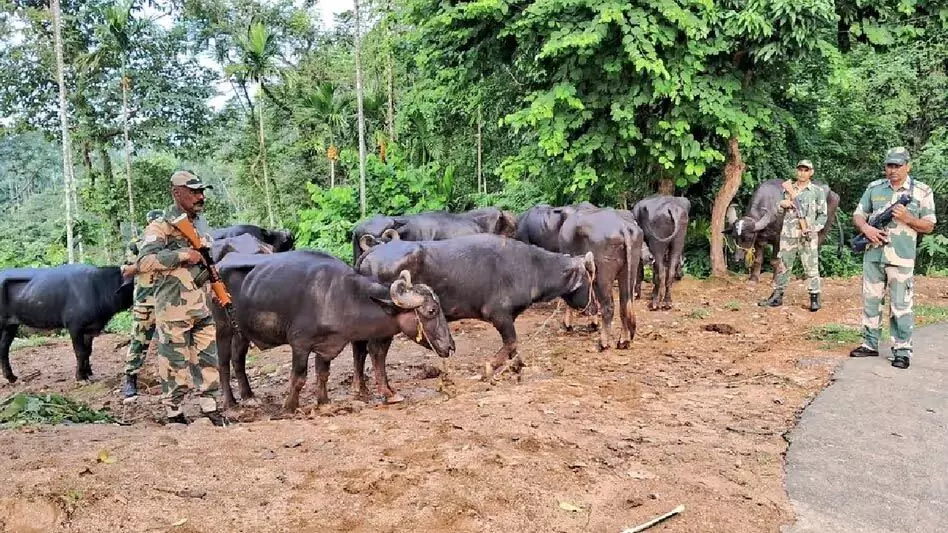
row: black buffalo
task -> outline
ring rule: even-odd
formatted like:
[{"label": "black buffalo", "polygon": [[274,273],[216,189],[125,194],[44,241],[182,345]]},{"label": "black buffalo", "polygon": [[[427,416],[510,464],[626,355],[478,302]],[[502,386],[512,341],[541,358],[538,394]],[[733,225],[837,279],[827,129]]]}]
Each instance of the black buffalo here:
[{"label": "black buffalo", "polygon": [[[784,198],[783,179],[771,179],[761,183],[754,192],[745,215],[738,219],[736,209],[729,209],[725,229],[725,233],[733,237],[736,247],[733,259],[736,263],[751,262],[749,281],[758,282],[762,267],[764,247],[768,244],[773,246],[772,266],[775,277],[780,271],[779,244],[784,212],[777,206]],[[822,244],[832,227],[839,203],[839,196],[825,184],[814,180],[826,193],[827,207],[827,223],[818,234],[818,246]]]},{"label": "black buffalo", "polygon": [[629,347],[636,331],[636,321],[633,306],[632,292],[639,264],[643,242],[643,233],[637,224],[631,212],[609,208],[580,210],[566,218],[560,230],[560,250],[571,255],[581,255],[591,251],[595,259],[595,275],[594,292],[601,310],[602,324],[600,330],[599,350],[606,350],[611,344],[611,326],[614,310],[613,283],[618,277],[620,302],[620,314],[623,330],[616,344],[617,348],[624,349]]},{"label": "black buffalo", "polygon": [[240,235],[248,234],[260,241],[273,247],[273,252],[285,252],[294,249],[295,243],[295,239],[292,233],[287,230],[269,230],[255,225],[243,224],[217,229],[212,231],[212,238],[216,240],[236,237]]},{"label": "black buffalo", "polygon": [[210,256],[215,263],[220,262],[228,253],[257,254],[264,253],[266,254],[274,252],[274,247],[259,240],[250,234],[241,234],[237,236],[219,239],[213,241],[210,252]]},{"label": "black buffalo", "polygon": [[[468,235],[485,233],[512,237],[516,229],[516,219],[512,213],[495,208],[489,207],[461,213],[452,213],[441,211],[431,211],[417,214],[391,217],[378,215],[359,223],[352,231],[353,261],[355,262],[361,254],[374,245],[391,240],[422,241],[435,241]],[[375,239],[363,238],[367,234]]]},{"label": "black buffalo", "polygon": [[[683,254],[690,212],[690,201],[682,197],[655,195],[643,199],[636,203],[631,211],[636,221],[644,234],[644,241],[648,248],[653,265],[653,273],[652,278],[653,288],[649,306],[649,310],[671,309],[672,305],[671,289],[674,280],[682,278]],[[644,272],[643,265],[644,261],[640,261],[635,290],[636,295],[641,294],[641,285]]]},{"label": "black buffalo", "polygon": [[[590,304],[589,278],[594,274],[593,256],[575,257],[549,252],[512,239],[487,234],[460,237],[448,240],[415,242],[395,241],[373,248],[361,256],[356,266],[359,272],[389,282],[402,270],[410,271],[412,278],[431,286],[439,296],[448,321],[471,318],[490,322],[501,335],[503,346],[486,363],[485,377],[490,377],[496,369],[511,360],[512,368],[519,369],[515,320],[530,305],[563,297],[574,309],[587,309]],[[362,395],[368,394],[362,374],[367,353],[372,355],[374,369],[383,369],[391,338],[353,344],[355,371],[354,389],[358,386]],[[399,399],[383,379],[379,394],[391,401]]]},{"label": "black buffalo", "polygon": [[556,207],[543,204],[532,207],[520,215],[517,220],[516,231],[514,237],[520,241],[535,245],[550,251],[556,252],[560,251],[559,233],[563,223],[568,216],[580,210],[597,209],[592,203],[583,202],[579,204]]},{"label": "black buffalo", "polygon": [[[232,355],[242,363],[250,342],[263,350],[288,343],[292,350],[292,370],[289,395],[284,405],[287,410],[294,410],[299,405],[299,394],[306,379],[309,354],[316,353],[317,381],[317,403],[329,402],[327,387],[330,363],[348,343],[390,337],[401,332],[445,358],[454,352],[454,343],[437,296],[431,288],[419,283],[413,284],[408,273],[402,273],[392,282],[384,284],[358,273],[337,258],[316,251],[295,251],[280,254],[264,255],[229,254],[220,264],[220,271],[233,297],[239,334],[216,308],[222,391],[225,405],[234,405],[234,400],[229,381],[229,366]],[[253,397],[245,378],[240,382],[242,399]]]},{"label": "black buffalo", "polygon": [[51,268],[19,268],[0,271],[0,361],[5,378],[12,384],[16,379],[9,362],[9,349],[21,325],[41,329],[68,329],[77,361],[76,380],[89,380],[92,375],[90,358],[93,340],[100,333],[115,314],[130,307],[133,299],[133,284],[131,279],[124,279],[118,266],[98,267],[87,265],[65,265]]}]

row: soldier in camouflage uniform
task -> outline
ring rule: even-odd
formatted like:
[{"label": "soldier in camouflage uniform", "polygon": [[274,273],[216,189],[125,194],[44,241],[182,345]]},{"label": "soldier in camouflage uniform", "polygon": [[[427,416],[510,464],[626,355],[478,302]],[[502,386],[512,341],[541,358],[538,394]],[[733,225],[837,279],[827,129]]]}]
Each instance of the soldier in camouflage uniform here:
[{"label": "soldier in camouflage uniform", "polygon": [[[885,178],[870,182],[854,213],[853,220],[855,226],[871,243],[864,253],[863,266],[863,343],[849,353],[851,357],[878,356],[879,340],[881,329],[881,308],[888,284],[890,314],[889,321],[893,353],[892,366],[904,369],[909,367],[912,349],[911,340],[914,325],[913,304],[913,275],[917,235],[932,233],[936,222],[933,192],[929,186],[908,175],[911,167],[909,152],[901,146],[888,151],[885,160]],[[873,228],[868,221],[891,205],[902,195],[908,195],[912,201],[906,206],[899,205],[894,208],[892,221],[882,229]]]},{"label": "soldier in camouflage uniform", "polygon": [[[136,237],[127,245],[125,262],[122,266],[123,276],[135,276],[134,303],[132,309],[133,327],[125,364],[125,381],[123,389],[123,395],[126,401],[132,401],[138,395],[137,380],[138,374],[143,365],[146,352],[155,332],[154,301],[155,288],[154,283],[155,274],[151,272],[139,272],[137,266],[137,260],[140,249],[141,237]],[[161,210],[151,210],[146,215],[147,225],[164,214]]]},{"label": "soldier in camouflage uniform", "polygon": [[[779,208],[785,211],[780,238],[778,257],[781,263],[781,272],[774,277],[773,292],[769,298],[758,303],[762,306],[776,307],[783,305],[783,296],[791,275],[791,271],[798,253],[808,281],[808,290],[810,297],[810,311],[815,312],[821,308],[820,293],[818,234],[827,223],[827,210],[826,191],[811,181],[814,171],[812,163],[808,160],[802,160],[796,165],[797,183],[785,182],[784,187],[787,198],[779,204]],[[802,213],[798,211],[786,189],[792,190]]]},{"label": "soldier in camouflage uniform", "polygon": [[158,334],[159,377],[164,395],[162,402],[167,410],[169,422],[188,423],[180,407],[188,388],[199,391],[199,402],[202,413],[216,425],[226,425],[227,421],[218,410],[218,399],[220,395],[215,324],[208,306],[208,274],[199,252],[192,248],[184,235],[172,225],[188,216],[206,246],[210,246],[210,228],[199,214],[203,209],[205,184],[195,175],[186,171],[178,171],[171,176],[173,204],[145,229],[138,261],[139,272],[155,272],[155,312]]}]

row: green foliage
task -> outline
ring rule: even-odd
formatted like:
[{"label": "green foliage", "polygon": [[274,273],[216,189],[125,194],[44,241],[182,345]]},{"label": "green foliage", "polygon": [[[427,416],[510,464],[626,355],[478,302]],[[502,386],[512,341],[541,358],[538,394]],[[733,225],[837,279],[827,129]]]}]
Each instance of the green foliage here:
[{"label": "green foliage", "polygon": [[104,330],[107,333],[127,334],[131,333],[133,320],[130,311],[122,311],[113,316],[112,318],[106,326]]},{"label": "green foliage", "polygon": [[711,311],[707,309],[703,308],[695,308],[687,315],[689,318],[696,319],[708,319],[711,315]]},{"label": "green foliage", "polygon": [[927,275],[931,271],[936,262],[940,265],[948,265],[948,237],[936,234],[924,237],[921,242],[919,249],[920,254],[917,262],[921,264],[925,264],[925,259],[927,259],[927,265],[924,270]]},{"label": "green foliage", "polygon": [[9,396],[0,402],[0,428],[11,428],[25,425],[48,424],[59,424],[64,422],[81,423],[112,423],[115,419],[107,412],[93,409],[84,404],[55,393],[18,393]]},{"label": "green foliage", "polygon": [[830,323],[811,328],[807,334],[807,340],[822,341],[821,349],[832,349],[840,345],[857,343],[861,341],[861,332],[855,328],[840,324]]},{"label": "green foliage", "polygon": [[724,308],[730,311],[739,311],[741,307],[739,302],[735,300],[730,300],[725,304]]},{"label": "green foliage", "polygon": [[944,322],[948,321],[948,306],[944,306],[923,304],[923,305],[914,305],[914,314],[919,324],[927,324]]}]

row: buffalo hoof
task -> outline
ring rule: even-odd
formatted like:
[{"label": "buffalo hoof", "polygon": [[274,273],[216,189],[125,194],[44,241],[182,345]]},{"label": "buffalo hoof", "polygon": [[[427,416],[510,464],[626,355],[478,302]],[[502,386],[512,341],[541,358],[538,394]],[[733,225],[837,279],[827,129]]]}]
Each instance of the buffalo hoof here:
[{"label": "buffalo hoof", "polygon": [[495,368],[491,362],[486,362],[484,366],[484,371],[482,377],[482,381],[489,381],[493,380]]},{"label": "buffalo hoof", "polygon": [[591,322],[586,328],[588,332],[595,332],[599,331],[600,327],[598,322]]},{"label": "buffalo hoof", "polygon": [[399,394],[395,393],[393,395],[385,397],[385,403],[389,405],[402,403],[405,402],[405,398]]},{"label": "buffalo hoof", "polygon": [[600,341],[598,342],[597,343],[597,348],[600,353],[609,349],[609,345],[608,344],[604,344]]},{"label": "buffalo hoof", "polygon": [[244,407],[258,408],[262,406],[262,402],[257,398],[253,396],[251,396],[242,400],[241,403]]},{"label": "buffalo hoof", "polygon": [[618,340],[616,347],[621,350],[625,350],[630,348],[631,341],[627,340],[620,340],[619,342]]},{"label": "buffalo hoof", "polygon": [[11,374],[10,375],[6,375],[4,376],[7,381],[11,384],[15,383],[18,379],[19,378],[15,375]]},{"label": "buffalo hoof", "polygon": [[227,409],[237,407],[238,403],[233,397],[229,397],[224,396],[221,401],[223,409]]},{"label": "buffalo hoof", "polygon": [[671,310],[673,307],[671,302],[663,302],[661,306],[661,309],[666,310]]},{"label": "buffalo hoof", "polygon": [[294,413],[298,409],[299,405],[298,401],[290,401],[288,400],[284,402],[283,407],[284,411],[288,413]]},{"label": "buffalo hoof", "polygon": [[660,309],[660,305],[656,302],[653,301],[648,304],[648,310],[652,311],[656,311]]},{"label": "buffalo hoof", "polygon": [[574,331],[574,327],[571,325],[563,324],[563,330],[568,333],[572,333]]}]

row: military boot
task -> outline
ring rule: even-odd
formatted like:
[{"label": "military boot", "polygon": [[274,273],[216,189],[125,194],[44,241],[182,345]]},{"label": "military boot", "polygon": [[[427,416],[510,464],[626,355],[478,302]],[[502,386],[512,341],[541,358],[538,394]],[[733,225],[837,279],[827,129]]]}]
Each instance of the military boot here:
[{"label": "military boot", "polygon": [[809,311],[814,312],[818,311],[821,307],[821,302],[820,293],[810,293],[810,302]]},{"label": "military boot", "polygon": [[777,307],[783,305],[783,290],[778,289],[774,289],[772,293],[768,299],[762,300],[758,302],[758,306]]},{"label": "military boot", "polygon": [[137,374],[125,375],[125,381],[123,387],[123,393],[124,401],[132,401],[136,398],[138,394],[137,379]]},{"label": "military boot", "polygon": [[232,425],[232,421],[227,417],[217,410],[213,411],[205,412],[201,413],[210,420],[214,426],[221,427],[226,427]]}]

